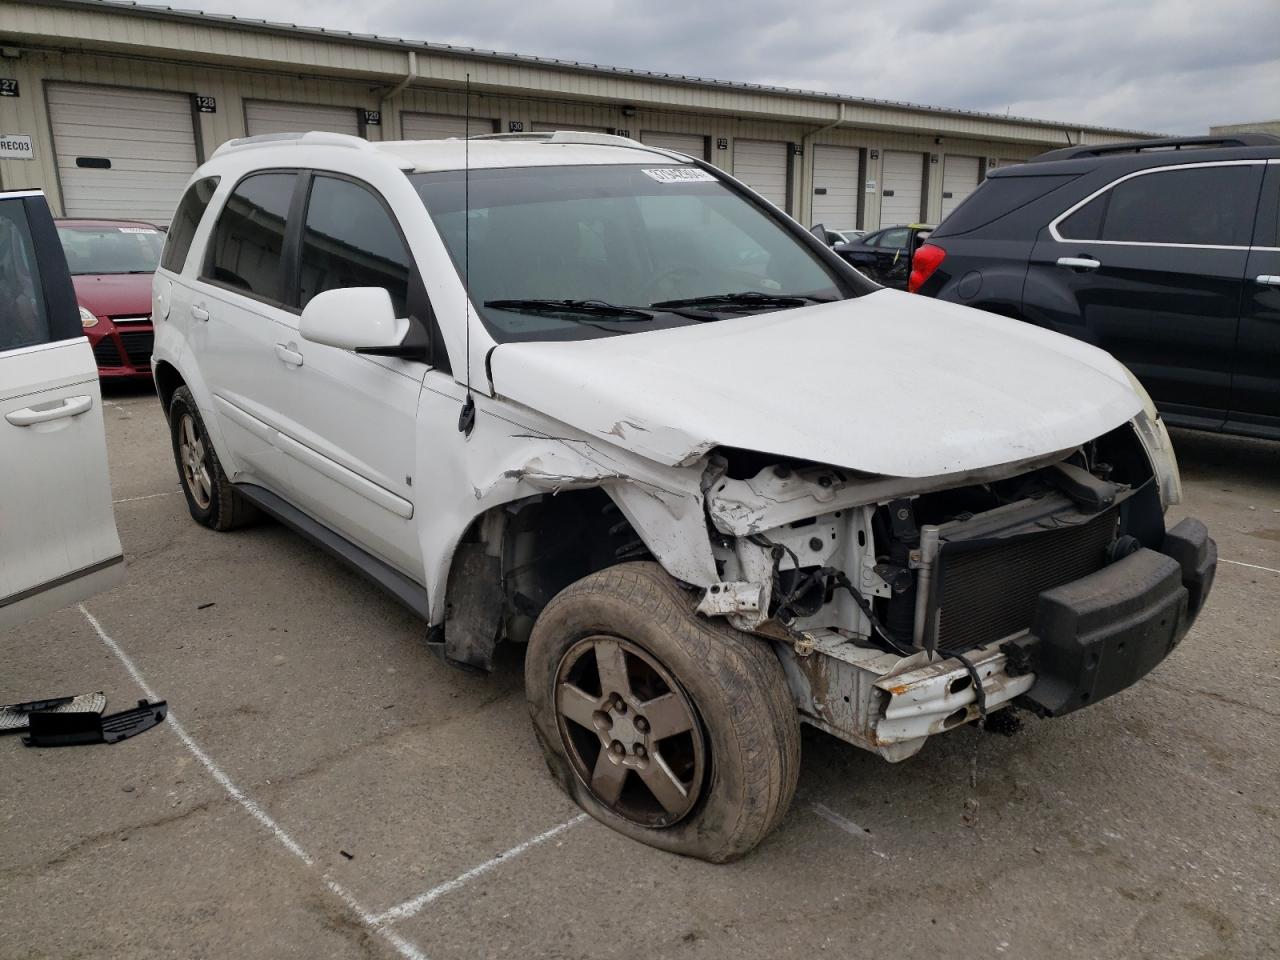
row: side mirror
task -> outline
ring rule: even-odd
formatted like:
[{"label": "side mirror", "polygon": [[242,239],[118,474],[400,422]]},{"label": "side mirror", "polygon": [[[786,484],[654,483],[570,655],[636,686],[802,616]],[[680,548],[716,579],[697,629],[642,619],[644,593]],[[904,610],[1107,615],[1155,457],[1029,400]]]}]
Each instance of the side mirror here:
[{"label": "side mirror", "polygon": [[301,314],[299,330],[303,340],[354,351],[375,351],[398,347],[405,339],[410,323],[409,319],[397,318],[389,293],[381,287],[356,287],[329,290],[318,294],[309,301]]}]

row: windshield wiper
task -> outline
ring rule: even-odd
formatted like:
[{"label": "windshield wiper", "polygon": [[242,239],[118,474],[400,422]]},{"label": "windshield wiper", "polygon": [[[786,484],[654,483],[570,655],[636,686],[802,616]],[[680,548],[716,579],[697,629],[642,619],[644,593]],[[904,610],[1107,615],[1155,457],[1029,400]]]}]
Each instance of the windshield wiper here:
[{"label": "windshield wiper", "polygon": [[829,298],[801,295],[777,295],[751,291],[738,292],[655,302],[650,305],[653,309],[660,309],[684,307],[702,307],[713,308],[720,306],[731,308],[760,308],[777,307],[781,308],[798,307],[811,303],[831,302]]},{"label": "windshield wiper", "polygon": [[520,312],[541,313],[577,314],[602,317],[622,321],[637,321],[653,319],[653,314],[641,308],[616,305],[597,300],[552,299],[501,299],[484,301],[484,307]]}]

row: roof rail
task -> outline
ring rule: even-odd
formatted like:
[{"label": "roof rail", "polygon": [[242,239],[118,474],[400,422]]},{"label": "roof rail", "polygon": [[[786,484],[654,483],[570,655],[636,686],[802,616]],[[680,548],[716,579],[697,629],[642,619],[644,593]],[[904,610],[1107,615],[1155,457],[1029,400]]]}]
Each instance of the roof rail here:
[{"label": "roof rail", "polygon": [[1052,150],[1034,157],[1030,162],[1052,161],[1154,151],[1177,151],[1186,148],[1224,148],[1258,146],[1280,146],[1280,138],[1270,134],[1256,133],[1247,133],[1228,136],[1213,136],[1155,139],[1089,146],[1081,145]]},{"label": "roof rail", "polygon": [[308,132],[286,132],[258,135],[229,140],[218,147],[210,159],[229,153],[247,149],[279,145],[291,142],[299,142],[319,146],[334,146],[365,150],[377,149],[365,138],[324,131],[310,131]]},{"label": "roof rail", "polygon": [[567,130],[569,131],[482,134],[468,138],[474,140],[513,140],[536,141],[559,144],[618,146],[631,148],[644,147],[639,141],[626,137],[610,134]]}]

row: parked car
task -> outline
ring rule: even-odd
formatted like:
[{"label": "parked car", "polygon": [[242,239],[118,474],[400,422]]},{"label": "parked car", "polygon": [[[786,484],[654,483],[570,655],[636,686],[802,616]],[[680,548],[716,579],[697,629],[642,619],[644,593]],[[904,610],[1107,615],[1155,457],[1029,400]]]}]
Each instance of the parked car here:
[{"label": "parked car", "polygon": [[150,223],[128,220],[59,219],[56,223],[74,283],[83,327],[91,345],[100,376],[110,378],[150,378],[150,351],[154,335],[150,317],[152,279],[164,240],[164,232]]},{"label": "parked car", "polygon": [[534,727],[553,775],[588,813],[619,831],[660,848],[720,862],[746,853],[780,822],[797,783],[800,720],[896,762],[917,753],[927,738],[1014,703],[1057,717],[1129,686],[1174,649],[1202,606],[1216,569],[1214,541],[1194,518],[1165,530],[1164,507],[1179,500],[1178,470],[1164,427],[1133,377],[1106,353],[1038,329],[877,286],[745,186],[706,164],[624,139],[583,132],[376,144],[340,134],[232,140],[201,167],[177,210],[154,285],[155,375],[188,508],[196,523],[227,531],[263,510],[347,561],[424,618],[430,647],[451,662],[489,670],[498,641],[526,644],[525,681]]},{"label": "parked car", "polygon": [[850,241],[835,244],[833,248],[841,257],[877,283],[896,289],[906,289],[912,254],[928,237],[933,228],[923,223],[888,227]]},{"label": "parked car", "polygon": [[46,199],[38,190],[0,192],[0,465],[0,630],[90,596],[119,582],[123,575],[122,550],[114,523],[100,394],[93,357],[77,313],[76,296]]},{"label": "parked car", "polygon": [[1054,150],[1019,166],[997,170],[938,227],[915,256],[911,288],[927,296],[973,306],[1078,338],[1110,352],[1140,378],[1169,424],[1280,439],[1280,157],[1280,138],[1259,134],[1177,139]]},{"label": "parked car", "polygon": [[811,230],[831,245],[854,241],[865,235],[867,231],[860,229],[828,228],[822,225],[815,225]]}]

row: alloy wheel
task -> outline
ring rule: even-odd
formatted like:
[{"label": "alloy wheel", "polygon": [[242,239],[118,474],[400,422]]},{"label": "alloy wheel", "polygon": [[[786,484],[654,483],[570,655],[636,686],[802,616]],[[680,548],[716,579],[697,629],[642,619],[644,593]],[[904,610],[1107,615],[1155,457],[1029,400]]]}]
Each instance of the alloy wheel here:
[{"label": "alloy wheel", "polygon": [[639,646],[623,638],[595,634],[579,641],[564,654],[556,674],[555,707],[559,732],[576,773],[594,797],[617,815],[645,827],[666,827],[679,821],[695,807],[704,781],[707,747],[702,724],[690,699],[667,669]]},{"label": "alloy wheel", "polygon": [[183,413],[179,423],[179,460],[185,486],[200,509],[205,510],[209,508],[212,500],[212,480],[206,460],[206,448],[197,423],[191,413]]}]

